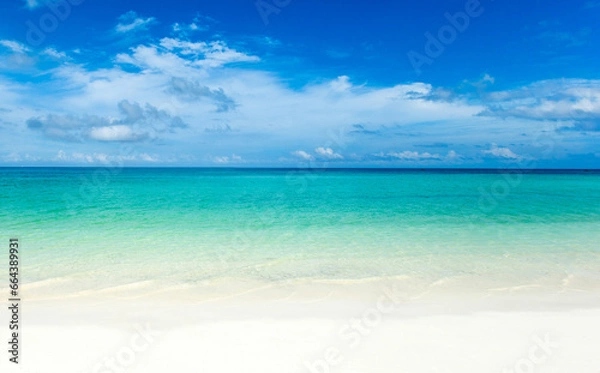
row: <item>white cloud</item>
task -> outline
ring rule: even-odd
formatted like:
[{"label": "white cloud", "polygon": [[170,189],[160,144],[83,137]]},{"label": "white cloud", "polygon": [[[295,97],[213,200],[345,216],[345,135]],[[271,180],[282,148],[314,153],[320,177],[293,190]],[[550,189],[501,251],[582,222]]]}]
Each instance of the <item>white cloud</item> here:
[{"label": "white cloud", "polygon": [[124,53],[118,54],[115,59],[117,63],[134,65],[146,70],[160,72],[174,76],[196,76],[207,68],[218,68],[231,63],[242,62],[256,62],[260,60],[257,56],[248,55],[230,48],[223,41],[203,42],[191,42],[170,38],[163,38],[158,46],[153,46],[142,45],[132,48],[132,52],[128,54]]},{"label": "white cloud", "polygon": [[153,156],[146,153],[143,153],[139,155],[139,159],[146,162],[158,162],[159,160],[160,159],[156,156]]},{"label": "white cloud", "polygon": [[[150,134],[146,131],[148,119],[134,122],[134,115],[126,114],[124,104],[119,104],[119,112],[114,111],[118,103],[124,100],[145,102],[191,124],[186,129],[173,133],[176,126],[160,124],[163,134],[176,144],[205,143],[210,135],[223,145],[239,151],[260,146],[278,158],[300,144],[327,144],[328,133],[335,133],[337,137],[348,137],[346,141],[358,140],[346,133],[354,123],[372,123],[371,128],[387,128],[393,133],[403,126],[418,122],[438,122],[459,121],[463,123],[473,119],[483,108],[463,102],[436,101],[429,98],[433,88],[425,83],[400,84],[390,87],[370,87],[364,84],[354,85],[347,76],[310,84],[300,89],[290,89],[286,82],[271,73],[238,66],[207,69],[195,62],[211,44],[199,42],[192,43],[176,39],[162,40],[167,47],[139,45],[128,54],[119,55],[117,59],[133,63],[144,68],[142,73],[125,71],[117,66],[113,68],[91,69],[71,63],[52,70],[51,76],[55,89],[70,93],[44,99],[45,106],[66,108],[71,114],[61,114],[61,120],[66,122],[70,115],[75,123],[73,127],[63,128],[55,117],[47,118],[43,115],[37,127],[49,138],[72,141],[127,139],[130,133],[102,128],[120,125],[129,126],[135,135]],[[341,159],[337,153],[328,153],[325,146],[321,154],[298,153],[294,156],[304,160],[321,159]],[[386,139],[380,135],[373,135],[363,150],[363,154],[373,154],[369,146],[378,147],[378,142]],[[199,151],[190,146],[185,152],[195,152],[199,159],[206,159],[211,152],[210,145]],[[220,128],[228,130],[211,131],[206,128]],[[25,119],[40,119],[39,114]],[[258,141],[247,141],[252,135]]]},{"label": "white cloud", "polygon": [[563,79],[559,80],[549,80],[537,82],[514,90],[495,92],[488,97],[489,107],[482,115],[492,116],[521,118],[544,121],[572,121],[576,127],[589,127],[586,129],[600,130],[600,80]]},{"label": "white cloud", "polygon": [[78,152],[72,152],[71,154],[67,154],[64,150],[60,149],[57,154],[52,160],[57,162],[70,163],[108,163],[109,159],[108,155],[101,153],[86,154]]},{"label": "white cloud", "polygon": [[15,41],[9,40],[0,40],[0,45],[1,45],[6,48],[11,50],[13,53],[24,54],[30,51],[30,49],[23,44]]},{"label": "white cloud", "polygon": [[12,152],[7,155],[0,158],[4,162],[9,163],[30,162],[38,162],[42,159],[40,157],[31,155],[28,153],[22,155],[18,153],[14,152]]},{"label": "white cloud", "polygon": [[[494,84],[495,82],[495,78],[487,73],[485,73],[481,78],[475,81],[472,81],[467,79],[463,80],[463,84],[471,86],[476,88],[481,91],[485,89],[489,86]],[[443,93],[447,93],[443,91],[439,93],[445,94]]]},{"label": "white cloud", "polygon": [[486,73],[483,77],[482,76],[481,82],[484,83],[488,82],[493,84],[495,82],[495,78]]},{"label": "white cloud", "polygon": [[447,154],[446,158],[450,160],[457,159],[461,158],[460,157],[454,150],[450,150]]},{"label": "white cloud", "polygon": [[134,47],[131,54],[122,53],[117,55],[115,59],[116,63],[129,64],[148,70],[155,71],[175,75],[180,71],[182,75],[188,75],[187,73],[191,71],[190,66],[191,65],[190,61],[185,60],[174,54],[161,52],[155,47],[140,45],[141,46]]},{"label": "white cloud", "polygon": [[314,158],[313,156],[302,150],[298,150],[291,153],[294,156],[304,160],[313,160]]},{"label": "white cloud", "polygon": [[160,40],[160,45],[167,50],[185,56],[194,56],[194,64],[201,66],[214,67],[218,67],[228,63],[237,62],[256,62],[260,60],[257,56],[252,56],[235,50],[228,47],[224,41],[200,42],[194,42],[184,41],[173,38],[164,38]]},{"label": "white cloud", "polygon": [[331,148],[327,148],[319,147],[315,149],[315,153],[320,157],[333,160],[334,159],[343,159],[343,155],[334,152]]},{"label": "white cloud", "polygon": [[105,116],[91,115],[65,115],[49,114],[43,117],[34,117],[27,119],[26,123],[28,128],[33,131],[39,131],[50,138],[74,142],[82,142],[86,140],[109,141],[139,141],[156,138],[161,134],[172,132],[188,126],[180,117],[172,115],[149,104],[142,108],[137,102],[131,103],[126,100],[118,102],[118,108],[122,119],[117,119]]},{"label": "white cloud", "polygon": [[194,22],[189,24],[179,23],[174,23],[172,26],[172,30],[175,32],[191,32],[204,31],[208,30],[208,27],[197,24],[199,23]]},{"label": "white cloud", "polygon": [[226,95],[222,88],[212,89],[209,87],[200,85],[197,81],[192,81],[181,78],[173,78],[171,81],[171,85],[168,89],[168,91],[184,100],[195,101],[207,99],[215,103],[218,111],[223,112],[235,109],[236,105],[234,100]]},{"label": "white cloud", "polygon": [[[428,97],[434,89],[430,85],[422,83],[402,84],[389,87],[371,87],[364,85],[353,85],[347,76],[310,84],[300,89],[291,89],[285,81],[268,72],[238,66],[225,68],[225,63],[243,60],[252,62],[258,58],[235,51],[230,55],[239,57],[218,60],[210,53],[213,49],[210,43],[185,41],[171,38],[163,38],[159,46],[138,45],[130,53],[117,55],[116,62],[132,64],[144,69],[142,73],[126,72],[118,68],[91,71],[72,65],[55,70],[55,74],[69,87],[83,87],[80,91],[63,100],[60,104],[81,110],[104,112],[111,110],[116,100],[125,98],[175,108],[183,116],[202,124],[202,129],[208,126],[202,122],[213,117],[216,103],[230,128],[235,128],[238,133],[266,133],[300,139],[309,137],[317,141],[330,129],[338,129],[350,126],[354,123],[374,123],[380,126],[395,127],[417,122],[465,121],[473,118],[483,107],[458,101],[446,102],[433,100]],[[179,83],[185,77],[187,93],[210,87],[211,95],[204,100],[192,101],[189,94],[182,95],[172,91],[174,76]],[[235,105],[236,116],[227,115]],[[122,97],[115,97],[115,92],[122,92]]]},{"label": "white cloud", "polygon": [[139,17],[137,13],[133,11],[129,11],[119,17],[119,22],[115,29],[119,33],[125,33],[130,32],[135,30],[146,29],[150,25],[156,21],[154,17],[145,18]]},{"label": "white cloud", "polygon": [[45,49],[40,53],[42,54],[57,60],[61,60],[67,58],[67,56],[64,52],[60,52],[53,48],[49,48],[51,47]]},{"label": "white cloud", "polygon": [[[2,131],[11,130],[17,137],[25,122],[28,126],[23,142],[40,144],[42,135],[53,140],[44,143],[55,152],[61,141],[70,141],[68,150],[80,145],[79,153],[87,154],[86,146],[98,146],[98,155],[115,144],[104,144],[110,141],[130,141],[157,138],[161,141],[160,152],[193,153],[199,162],[236,161],[231,155],[210,158],[212,154],[247,154],[246,149],[263,149],[256,159],[292,162],[291,151],[294,158],[304,160],[343,159],[350,162],[371,161],[416,161],[433,163],[453,159],[456,163],[482,157],[482,150],[473,146],[482,143],[520,144],[531,139],[541,127],[539,120],[566,117],[576,113],[583,119],[594,119],[598,112],[600,83],[592,81],[558,81],[490,94],[483,99],[484,104],[476,103],[453,93],[440,100],[437,87],[421,82],[373,86],[341,74],[314,80],[304,86],[291,86],[285,75],[262,69],[260,64],[232,64],[260,61],[253,51],[238,50],[234,42],[165,37],[152,44],[134,45],[131,50],[113,57],[116,65],[99,67],[85,60],[86,54],[69,54],[72,60],[46,72],[43,85],[26,84],[8,77],[0,77],[0,92],[3,120],[15,126],[2,125]],[[410,142],[417,144],[443,142],[455,149],[444,155],[447,150],[413,147]],[[0,139],[3,154],[21,150]],[[42,52],[48,56],[63,57],[62,52],[49,48]],[[543,98],[553,107],[544,111],[552,115],[530,114],[543,111],[544,103]],[[522,117],[505,121],[497,117],[515,113]],[[334,139],[343,138],[352,147],[345,147],[331,140],[334,133]],[[597,152],[597,146],[591,144],[580,151]],[[142,70],[121,67],[121,63],[133,64]],[[506,160],[516,154],[504,152]],[[491,83],[492,77],[484,76],[482,80]],[[372,156],[383,148],[381,156]],[[408,147],[398,149],[399,143]],[[149,154],[155,150],[143,149]],[[527,148],[529,155],[535,151]]]},{"label": "white cloud", "polygon": [[72,152],[68,153],[61,149],[49,161],[61,163],[76,163],[99,164],[121,164],[125,162],[136,163],[151,163],[162,162],[159,156],[146,153],[132,154],[119,154],[113,155],[100,152],[89,153],[77,152]]},{"label": "white cloud", "polygon": [[218,156],[212,157],[212,161],[215,163],[221,164],[238,163],[242,163],[243,161],[242,157],[233,154],[230,156]]},{"label": "white cloud", "polygon": [[353,86],[351,85],[349,77],[344,75],[345,76],[340,76],[336,79],[331,82],[330,85],[333,91],[343,92],[351,88]]},{"label": "white cloud", "polygon": [[216,20],[210,17],[197,14],[194,18],[192,22],[188,24],[186,23],[177,22],[172,25],[172,29],[174,33],[185,36],[189,34],[189,33],[205,31],[209,30],[209,24],[213,24],[218,22]]},{"label": "white cloud", "polygon": [[381,158],[389,160],[398,160],[415,162],[417,161],[421,162],[426,161],[441,161],[451,163],[461,160],[463,158],[456,151],[452,150],[448,151],[447,155],[443,155],[438,153],[422,152],[405,150],[406,151],[396,152],[392,151],[387,153],[381,152],[375,155],[376,158]]},{"label": "white cloud", "polygon": [[97,127],[92,127],[90,131],[89,137],[92,139],[102,141],[134,141],[139,139],[143,137],[143,135],[134,132],[129,126],[121,125],[117,125],[113,126]]},{"label": "white cloud", "polygon": [[410,151],[406,150],[401,152],[390,152],[385,155],[403,160],[416,160],[437,159],[441,159],[441,156],[438,154],[431,154],[428,152],[420,153],[416,151]]},{"label": "white cloud", "polygon": [[489,155],[500,158],[518,160],[524,158],[521,156],[516,154],[508,148],[504,147],[500,147],[499,148],[497,144],[492,144],[490,149],[488,150],[484,150],[483,153],[487,155]]}]

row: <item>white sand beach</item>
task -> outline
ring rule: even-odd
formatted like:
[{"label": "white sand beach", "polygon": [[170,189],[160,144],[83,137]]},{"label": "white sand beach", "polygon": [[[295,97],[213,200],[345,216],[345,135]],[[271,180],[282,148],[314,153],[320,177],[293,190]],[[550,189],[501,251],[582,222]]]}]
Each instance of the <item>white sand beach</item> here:
[{"label": "white sand beach", "polygon": [[[0,364],[2,372],[52,373],[165,372],[357,373],[400,372],[563,372],[596,373],[599,366],[600,307],[597,292],[581,291],[551,292],[525,286],[485,292],[453,292],[439,284],[430,286],[427,291],[408,291],[397,281],[386,280],[348,284],[312,282],[275,287],[232,284],[228,295],[219,297],[188,288],[177,291],[138,294],[131,288],[59,299],[32,299],[22,305],[22,340],[20,365],[10,364],[6,355]],[[2,318],[6,319],[6,308],[2,308]]]}]

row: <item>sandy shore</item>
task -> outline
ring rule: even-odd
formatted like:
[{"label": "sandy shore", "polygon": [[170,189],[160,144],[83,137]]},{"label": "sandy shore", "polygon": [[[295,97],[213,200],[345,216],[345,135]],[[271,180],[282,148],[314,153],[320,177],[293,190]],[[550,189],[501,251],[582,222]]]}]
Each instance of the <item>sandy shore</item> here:
[{"label": "sandy shore", "polygon": [[[136,296],[132,289],[60,299],[31,299],[23,304],[21,362],[18,367],[8,363],[7,352],[0,363],[1,372],[71,373],[128,372],[251,372],[304,373],[442,372],[560,372],[597,373],[599,366],[600,306],[596,292],[544,292],[528,288],[454,294],[446,290],[410,292],[396,282],[374,285],[367,282],[360,285],[317,283],[248,289],[218,297],[202,295],[189,289]],[[7,320],[7,310],[3,306],[2,319]]]}]

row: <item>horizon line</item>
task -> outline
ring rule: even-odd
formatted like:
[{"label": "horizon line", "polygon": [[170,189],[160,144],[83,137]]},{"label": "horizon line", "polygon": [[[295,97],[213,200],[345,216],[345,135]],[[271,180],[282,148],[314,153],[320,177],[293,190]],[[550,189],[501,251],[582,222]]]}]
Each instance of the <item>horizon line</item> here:
[{"label": "horizon line", "polygon": [[471,167],[393,167],[279,167],[257,166],[240,167],[238,166],[111,166],[107,165],[103,166],[72,166],[68,165],[56,166],[4,166],[0,165],[0,169],[97,169],[185,169],[236,170],[310,170],[317,171],[340,170],[362,170],[415,171],[518,171],[528,172],[543,171],[569,171],[600,172],[600,168],[530,168],[508,167],[487,167],[483,168]]}]

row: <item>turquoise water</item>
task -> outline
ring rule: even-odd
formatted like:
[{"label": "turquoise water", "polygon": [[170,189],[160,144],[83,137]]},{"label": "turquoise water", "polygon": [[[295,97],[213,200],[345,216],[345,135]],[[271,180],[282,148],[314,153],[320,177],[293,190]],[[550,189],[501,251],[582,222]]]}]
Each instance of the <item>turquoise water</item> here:
[{"label": "turquoise water", "polygon": [[67,279],[80,284],[79,288],[109,286],[161,279],[165,284],[194,283],[228,277],[274,282],[295,279],[350,279],[410,275],[436,280],[462,274],[502,279],[527,272],[529,281],[544,277],[577,275],[587,282],[598,280],[600,244],[600,172],[507,174],[468,171],[312,170],[156,169],[0,168],[0,237],[19,236],[25,248],[23,274],[33,284],[55,279]]}]

